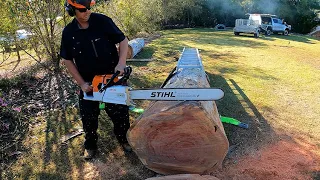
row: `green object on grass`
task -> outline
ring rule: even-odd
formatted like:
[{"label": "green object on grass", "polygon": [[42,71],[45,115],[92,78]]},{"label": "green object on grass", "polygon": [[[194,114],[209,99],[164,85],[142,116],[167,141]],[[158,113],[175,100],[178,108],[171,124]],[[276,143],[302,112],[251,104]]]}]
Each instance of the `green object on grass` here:
[{"label": "green object on grass", "polygon": [[135,108],[131,111],[138,113],[143,113],[144,111],[144,109]]},{"label": "green object on grass", "polygon": [[228,117],[220,116],[221,121],[225,123],[231,124],[244,128],[248,129],[246,128],[248,128],[248,124],[243,123],[233,118]]},{"label": "green object on grass", "polygon": [[145,110],[140,108],[136,108],[133,106],[129,106],[129,110],[130,110],[137,113],[143,113],[144,111]]},{"label": "green object on grass", "polygon": [[100,103],[99,105],[99,109],[102,109],[100,110],[105,109],[105,103]]}]

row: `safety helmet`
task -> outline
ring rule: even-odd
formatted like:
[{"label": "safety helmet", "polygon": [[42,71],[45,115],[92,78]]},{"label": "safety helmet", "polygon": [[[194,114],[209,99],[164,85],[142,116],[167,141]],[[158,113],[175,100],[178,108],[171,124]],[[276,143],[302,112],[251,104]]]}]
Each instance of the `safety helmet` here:
[{"label": "safety helmet", "polygon": [[96,4],[95,3],[95,0],[66,0],[65,5],[66,10],[70,16],[74,16],[75,15],[75,11],[73,10],[78,9],[90,9],[92,5]]}]

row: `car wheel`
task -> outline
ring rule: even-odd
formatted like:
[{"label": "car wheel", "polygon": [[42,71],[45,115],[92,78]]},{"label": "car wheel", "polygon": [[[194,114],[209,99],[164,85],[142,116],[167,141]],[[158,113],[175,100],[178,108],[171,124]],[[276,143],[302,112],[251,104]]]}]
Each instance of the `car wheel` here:
[{"label": "car wheel", "polygon": [[289,35],[289,31],[286,29],[283,33],[283,35],[288,36]]},{"label": "car wheel", "polygon": [[265,33],[265,35],[270,36],[271,34],[271,30],[269,28]]},{"label": "car wheel", "polygon": [[254,37],[258,38],[259,36],[259,31],[256,31],[256,33],[254,33]]},{"label": "car wheel", "polygon": [[238,32],[234,32],[234,35],[238,36],[240,33]]}]

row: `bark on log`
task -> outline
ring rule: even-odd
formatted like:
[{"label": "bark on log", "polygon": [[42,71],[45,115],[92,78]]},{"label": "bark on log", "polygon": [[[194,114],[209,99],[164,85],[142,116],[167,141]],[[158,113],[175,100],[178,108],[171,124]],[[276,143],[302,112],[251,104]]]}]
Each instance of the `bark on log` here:
[{"label": "bark on log", "polygon": [[137,55],[143,48],[145,44],[145,43],[143,38],[136,38],[138,39],[134,39],[128,42],[128,48],[127,59],[131,59]]},{"label": "bark on log", "polygon": [[[222,162],[226,155],[229,144],[214,101],[157,101],[152,104],[133,124],[130,128],[127,135],[128,141],[139,158],[146,167],[160,174],[179,174],[183,173],[192,174],[207,174],[222,166]],[[167,83],[163,88],[206,88],[210,86],[203,68],[186,68],[180,69]]]}]

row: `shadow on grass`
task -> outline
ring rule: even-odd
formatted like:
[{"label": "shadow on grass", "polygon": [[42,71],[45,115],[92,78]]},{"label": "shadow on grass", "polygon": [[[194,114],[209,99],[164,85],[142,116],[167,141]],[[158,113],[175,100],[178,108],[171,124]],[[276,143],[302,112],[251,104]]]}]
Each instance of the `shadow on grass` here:
[{"label": "shadow on grass", "polygon": [[[68,175],[72,169],[70,155],[68,151],[70,145],[61,144],[60,139],[62,136],[67,134],[73,127],[72,121],[66,121],[66,114],[74,116],[77,116],[77,114],[72,114],[72,111],[68,110],[68,107],[73,105],[77,98],[75,92],[76,86],[70,78],[65,74],[61,72],[57,73],[48,75],[47,84],[44,88],[48,87],[46,94],[48,95],[47,99],[49,111],[44,115],[47,117],[45,133],[45,147],[43,163],[43,167],[42,169],[46,171],[48,166],[53,162],[56,166],[56,170],[60,176],[64,177],[68,177]],[[46,179],[50,179],[50,173],[45,173],[41,175]],[[77,151],[76,148],[72,150]],[[72,99],[72,104],[71,101],[67,102]]]},{"label": "shadow on grass", "polygon": [[246,95],[239,85],[235,81],[231,79],[227,80],[221,76],[211,74],[207,74],[210,80],[211,87],[219,87],[226,93],[222,100],[216,101],[219,112],[221,116],[225,116],[234,118],[240,121],[249,125],[249,129],[243,129],[239,127],[232,125],[228,124],[224,124],[225,131],[227,136],[230,143],[229,153],[226,159],[234,157],[247,154],[260,148],[264,144],[272,141],[272,136],[274,135],[274,131],[270,126],[267,121],[261,114],[255,106]]},{"label": "shadow on grass", "polygon": [[150,59],[152,58],[155,51],[155,49],[151,47],[147,46],[143,48],[134,58],[135,59]]},{"label": "shadow on grass", "polygon": [[297,35],[293,34],[291,35],[286,36],[282,35],[271,35],[272,38],[277,39],[281,39],[285,40],[292,41],[300,42],[310,44],[315,44],[317,43],[311,41],[318,41],[320,40],[314,37],[303,35]]}]

